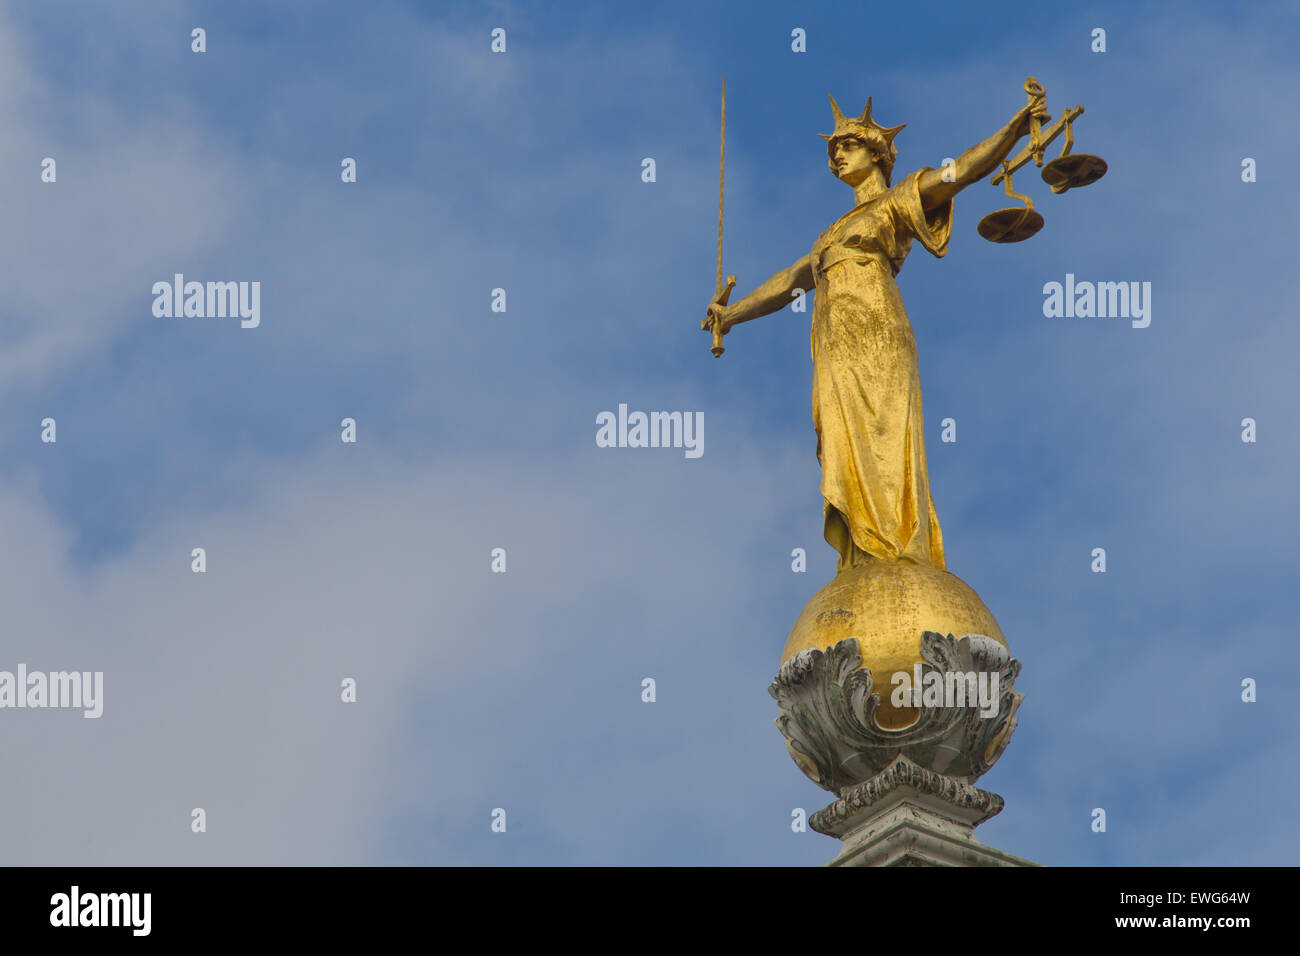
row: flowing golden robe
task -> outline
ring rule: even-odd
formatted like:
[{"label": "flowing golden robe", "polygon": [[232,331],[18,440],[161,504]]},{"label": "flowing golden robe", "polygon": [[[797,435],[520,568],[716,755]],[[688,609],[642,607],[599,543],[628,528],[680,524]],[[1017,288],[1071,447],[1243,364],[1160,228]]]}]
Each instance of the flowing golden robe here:
[{"label": "flowing golden robe", "polygon": [[811,251],[816,293],[811,331],[813,374],[812,404],[825,505],[825,539],[840,552],[839,570],[877,558],[945,566],[941,532],[930,493],[924,445],[921,391],[915,339],[895,278],[915,239],[937,257],[945,256],[951,232],[952,200],[927,213],[922,207],[918,183],[922,169],[842,217],[817,239]]}]

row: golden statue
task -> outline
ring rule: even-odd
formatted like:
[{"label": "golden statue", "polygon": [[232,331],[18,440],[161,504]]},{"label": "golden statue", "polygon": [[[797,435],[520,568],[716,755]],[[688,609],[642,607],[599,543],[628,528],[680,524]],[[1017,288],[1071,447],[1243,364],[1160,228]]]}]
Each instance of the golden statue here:
[{"label": "golden statue", "polygon": [[[1066,151],[1043,172],[1055,192],[1096,181],[1106,168],[1097,157],[1068,155],[1073,140],[1071,124],[1083,108],[1068,109],[1053,129],[1041,129],[1049,119],[1042,87],[1031,77],[1025,86],[1030,101],[993,135],[968,149],[941,170],[924,166],[894,183],[895,137],[905,126],[885,127],[873,120],[871,99],[858,117],[846,117],[831,96],[835,128],[826,135],[830,170],[853,189],[855,205],[816,239],[810,252],[733,304],[728,302],[735,279],[722,284],[720,201],[718,286],[701,327],[713,333],[713,353],[722,354],[722,337],[738,324],[781,310],[803,292],[816,289],[811,328],[812,408],[824,504],[824,537],[839,553],[837,578],[807,607],[786,647],[786,659],[804,648],[829,646],[842,634],[874,644],[872,670],[905,669],[918,659],[922,630],[984,634],[1006,644],[996,623],[972,590],[945,570],[943,539],[930,490],[925,450],[922,399],[915,337],[895,279],[915,240],[937,258],[947,254],[955,194],[1002,166],[1008,195],[1021,199],[1026,207],[991,213],[979,227],[982,234],[996,242],[1021,241],[1043,224],[1030,199],[1011,192],[1011,173],[1032,158],[1041,166],[1044,147],[1065,128]],[[1028,134],[1032,142],[1013,162],[1005,161],[1016,143]],[[911,714],[899,712],[893,719],[905,725]]]}]

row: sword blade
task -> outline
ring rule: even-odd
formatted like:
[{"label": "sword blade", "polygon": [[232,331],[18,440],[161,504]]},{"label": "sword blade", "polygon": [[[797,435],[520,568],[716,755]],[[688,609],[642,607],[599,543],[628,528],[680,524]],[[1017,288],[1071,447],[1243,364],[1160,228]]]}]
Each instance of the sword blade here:
[{"label": "sword blade", "polygon": [[723,232],[723,209],[725,162],[725,121],[726,111],[725,74],[722,83],[720,148],[719,197],[718,227],[717,234],[717,260],[715,293],[721,292],[723,286],[722,252]]}]

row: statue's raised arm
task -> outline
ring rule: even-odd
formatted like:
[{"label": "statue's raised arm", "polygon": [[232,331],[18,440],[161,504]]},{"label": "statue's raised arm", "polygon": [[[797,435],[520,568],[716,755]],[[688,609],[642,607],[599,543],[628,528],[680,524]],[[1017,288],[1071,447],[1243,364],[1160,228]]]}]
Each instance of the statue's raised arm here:
[{"label": "statue's raised arm", "polygon": [[928,211],[940,207],[967,186],[980,181],[989,175],[1004,161],[1020,138],[1036,131],[1038,125],[1051,121],[1042,97],[1033,97],[1031,103],[1019,110],[1003,128],[985,140],[965,150],[950,166],[922,171],[918,183],[923,207]]}]

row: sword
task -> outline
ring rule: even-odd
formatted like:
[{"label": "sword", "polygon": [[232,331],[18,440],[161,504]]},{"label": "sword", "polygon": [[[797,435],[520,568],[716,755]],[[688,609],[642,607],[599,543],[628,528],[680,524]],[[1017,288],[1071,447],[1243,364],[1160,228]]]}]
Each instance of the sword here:
[{"label": "sword", "polygon": [[[717,238],[717,261],[714,303],[726,305],[736,282],[736,276],[729,276],[724,285],[722,266],[723,212],[725,161],[725,75],[722,84],[720,150],[719,195],[719,204]],[[720,357],[725,350],[722,343],[723,333],[718,319],[706,317],[701,324],[701,328],[712,328],[712,342],[711,353],[716,357]]]}]

